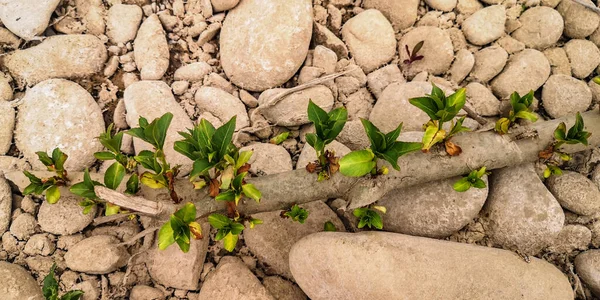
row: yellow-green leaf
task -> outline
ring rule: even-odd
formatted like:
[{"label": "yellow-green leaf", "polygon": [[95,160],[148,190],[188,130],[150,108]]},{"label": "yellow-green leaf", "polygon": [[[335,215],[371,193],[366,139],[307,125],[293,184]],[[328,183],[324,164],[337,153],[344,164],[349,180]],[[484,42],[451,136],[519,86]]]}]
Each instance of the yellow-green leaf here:
[{"label": "yellow-green leaf", "polygon": [[46,196],[46,201],[51,204],[54,204],[58,202],[60,198],[60,191],[58,187],[53,185],[49,188],[46,191],[45,198]]},{"label": "yellow-green leaf", "polygon": [[224,237],[223,241],[224,243],[224,247],[227,251],[231,252],[234,250],[238,240],[238,235],[234,235],[230,232]]},{"label": "yellow-green leaf", "polygon": [[167,184],[163,177],[159,175],[155,175],[149,172],[144,172],[140,178],[141,183],[151,188],[155,189],[166,188]]},{"label": "yellow-green leaf", "polygon": [[429,126],[428,126],[423,137],[423,144],[422,151],[427,152],[429,151],[431,147],[440,142],[445,138],[446,134],[446,133],[443,129],[439,129],[435,125],[431,125]]}]

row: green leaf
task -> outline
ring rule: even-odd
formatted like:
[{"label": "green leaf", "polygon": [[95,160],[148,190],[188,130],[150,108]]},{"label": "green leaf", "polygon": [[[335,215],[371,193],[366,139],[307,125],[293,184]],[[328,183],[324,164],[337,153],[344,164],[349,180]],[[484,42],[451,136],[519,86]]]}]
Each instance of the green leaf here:
[{"label": "green leaf", "polygon": [[248,173],[247,172],[243,172],[243,173],[238,174],[234,179],[232,183],[233,188],[238,191],[242,190],[243,181],[245,177],[246,177]]},{"label": "green leaf", "polygon": [[361,118],[361,121],[367,135],[371,144],[371,148],[376,152],[384,152],[387,146],[385,135],[374,125],[368,120]]},{"label": "green leaf", "polygon": [[514,111],[516,111],[516,107],[517,105],[520,101],[521,97],[517,92],[513,92],[510,97],[510,101],[511,107],[512,107]]},{"label": "green leaf", "polygon": [[486,173],[486,167],[484,166],[480,168],[476,173],[477,178],[479,178],[483,177]]},{"label": "green leaf", "polygon": [[339,163],[340,167],[340,172],[344,175],[350,177],[361,177],[371,172],[372,169],[376,167],[376,163],[374,160],[374,156],[373,152],[367,149],[368,150],[363,150],[355,151],[351,152],[340,159]]},{"label": "green leaf", "polygon": [[104,176],[104,183],[106,187],[110,189],[115,190],[118,188],[124,177],[126,172],[125,167],[118,162],[114,162],[107,170]]},{"label": "green leaf", "polygon": [[360,218],[364,216],[368,210],[368,208],[356,208],[355,210],[354,208],[353,214],[355,217]]},{"label": "green leaf", "polygon": [[92,200],[88,199],[85,199],[77,204],[83,208],[83,214],[87,214],[86,215],[90,212],[92,208],[96,206],[96,202]]},{"label": "green leaf", "polygon": [[97,199],[97,195],[95,193],[94,189],[94,185],[90,185],[85,182],[81,182],[76,184],[75,184],[70,187],[70,192],[81,197],[89,199]]},{"label": "green leaf", "polygon": [[323,127],[327,124],[329,117],[326,111],[322,109],[309,99],[309,102],[307,110],[308,119],[314,124],[316,131],[318,136],[324,137],[323,131]]},{"label": "green leaf", "polygon": [[429,151],[431,147],[440,142],[443,141],[446,136],[446,132],[442,129],[438,129],[438,127],[434,125],[429,125],[426,129],[425,133],[423,137],[423,145],[422,150],[425,151]]},{"label": "green leaf", "polygon": [[235,130],[236,122],[236,116],[233,116],[227,123],[217,129],[214,133],[211,144],[213,148],[213,150],[218,152],[219,158],[223,157],[227,152],[227,150],[232,140],[233,134]]},{"label": "green leaf", "polygon": [[96,152],[95,154],[94,152],[94,157],[99,160],[105,161],[106,160],[111,160],[115,159],[115,155],[113,153],[109,152]]},{"label": "green leaf", "polygon": [[[462,109],[466,102],[466,90],[465,88],[461,88],[447,98],[447,106],[452,107],[454,112],[457,113]],[[454,118],[454,116],[451,117]]]},{"label": "green leaf", "polygon": [[174,215],[178,218],[184,222],[182,223],[188,224],[194,221],[196,217],[196,208],[194,204],[190,202],[184,205],[184,206],[174,213]]},{"label": "green leaf", "polygon": [[165,188],[167,187],[167,183],[165,178],[161,175],[159,175],[153,174],[149,172],[144,172],[146,173],[143,173],[140,179],[141,183],[151,188],[156,189]]},{"label": "green leaf", "polygon": [[370,224],[377,229],[381,230],[382,228],[383,230],[383,222],[381,216],[376,212],[372,210],[369,210],[368,215],[369,213],[370,220]]},{"label": "green leaf", "polygon": [[423,143],[409,142],[394,142],[393,144],[386,152],[381,154],[382,158],[383,158],[391,164],[394,169],[399,171],[400,169],[397,163],[398,158],[411,152],[417,151],[422,148]]},{"label": "green leaf", "polygon": [[194,178],[202,175],[209,171],[210,169],[214,167],[214,164],[210,162],[206,159],[199,159],[193,162],[193,168],[189,176],[190,178]]},{"label": "green leaf", "polygon": [[212,124],[205,119],[201,119],[201,120],[196,128],[197,129],[196,136],[198,142],[200,147],[206,152],[213,151],[211,141],[213,137],[216,130]]},{"label": "green leaf", "polygon": [[158,236],[158,246],[160,250],[164,250],[165,249],[172,244],[175,243],[174,234],[174,232],[171,226],[171,222],[167,221],[161,228],[159,231]]},{"label": "green leaf", "polygon": [[64,164],[68,158],[69,157],[58,148],[54,148],[52,155],[52,159],[54,163],[55,167],[56,170],[60,171],[64,170]]},{"label": "green leaf", "polygon": [[554,132],[554,138],[558,141],[565,141],[566,139],[566,124],[563,122],[561,122],[557,127]]},{"label": "green leaf", "polygon": [[334,224],[330,221],[328,221],[324,223],[324,231],[333,232],[337,231],[337,229]]},{"label": "green leaf", "polygon": [[231,225],[231,232],[233,235],[237,235],[241,233],[245,228],[243,224],[237,222],[233,222]]},{"label": "green leaf", "polygon": [[339,134],[341,132],[347,121],[348,116],[348,112],[344,107],[340,107],[329,112],[328,115],[328,120],[327,129],[329,129],[328,133],[326,133],[324,137],[325,144],[327,144],[334,140]]},{"label": "green leaf", "polygon": [[584,122],[579,112],[577,112],[576,116],[576,120],[574,126],[570,128],[568,132],[567,137],[575,137],[576,133],[583,131],[584,127]]},{"label": "green leaf", "polygon": [[534,122],[538,120],[538,118],[536,114],[523,110],[521,111],[520,111],[515,114],[515,118],[519,118],[528,120],[532,122]]},{"label": "green leaf", "polygon": [[54,185],[51,186],[51,187],[46,190],[45,198],[48,203],[53,204],[57,203],[59,200],[61,195],[58,187]]},{"label": "green leaf", "polygon": [[438,120],[439,118],[436,114],[439,110],[433,98],[427,97],[416,97],[418,98],[413,98],[409,99],[409,103],[425,112],[430,118],[432,120]]},{"label": "green leaf", "polygon": [[276,136],[271,139],[270,138],[270,143],[273,144],[278,145],[285,141],[288,137],[289,136],[289,132],[284,132]]},{"label": "green leaf", "polygon": [[36,176],[31,173],[27,171],[23,171],[24,175],[29,179],[31,183],[39,184],[40,185],[42,184],[42,180]]},{"label": "green leaf", "polygon": [[228,191],[222,192],[215,197],[215,200],[218,201],[234,201],[236,196],[234,191],[232,190],[226,190]]},{"label": "green leaf", "polygon": [[506,134],[508,133],[508,129],[511,124],[511,123],[510,119],[506,118],[500,118],[496,123],[495,127],[495,131],[500,134]]},{"label": "green leaf", "polygon": [[[185,253],[189,252],[190,246],[190,239],[189,237],[185,238],[181,237],[176,239],[175,241],[178,245],[182,252]],[[189,228],[187,231],[189,232]]]},{"label": "green leaf", "polygon": [[223,229],[227,227],[231,224],[231,220],[227,217],[221,214],[215,213],[208,216],[208,220],[211,225],[215,228],[219,229]]},{"label": "green leaf", "polygon": [[153,129],[151,133],[157,149],[163,149],[166,138],[167,132],[173,117],[173,113],[166,113],[158,119],[151,123],[155,123],[155,127],[150,127]]},{"label": "green leaf", "polygon": [[244,184],[242,187],[243,192],[245,196],[254,200],[259,203],[262,196],[260,191],[252,184]]},{"label": "green leaf", "polygon": [[118,214],[120,211],[120,206],[111,204],[112,203],[106,203],[105,206],[105,216],[108,216]]},{"label": "green leaf", "polygon": [[385,133],[386,144],[389,145],[393,145],[394,141],[395,143],[400,134],[402,129],[403,123],[400,123],[398,127],[394,130],[386,134]]},{"label": "green leaf", "polygon": [[469,178],[464,177],[459,180],[453,185],[453,189],[458,192],[465,192],[470,189],[471,185],[471,184],[468,179]]},{"label": "green leaf", "polygon": [[139,191],[139,179],[138,175],[134,173],[129,178],[126,184],[126,188],[125,193],[129,194],[134,195]]},{"label": "green leaf", "polygon": [[224,240],[224,247],[227,251],[231,252],[235,249],[238,239],[238,235],[235,235],[230,232],[224,237],[223,242]]},{"label": "green leaf", "polygon": [[174,144],[174,150],[193,160],[200,158],[195,152],[197,150],[191,142],[183,140],[185,141],[176,141]]},{"label": "green leaf", "polygon": [[263,224],[263,221],[260,219],[252,218],[249,220],[250,228],[251,229],[253,229],[256,225]]},{"label": "green leaf", "polygon": [[231,183],[234,178],[234,173],[233,166],[229,166],[223,170],[220,177],[221,181],[221,184],[220,189],[221,189],[225,190],[230,188]]},{"label": "green leaf", "polygon": [[472,182],[472,186],[476,188],[481,189],[486,188],[486,186],[485,182],[481,179],[477,178],[473,184]]},{"label": "green leaf", "polygon": [[36,152],[36,153],[39,159],[45,166],[49,167],[53,165],[54,165],[54,163],[53,161],[47,153],[42,151]]},{"label": "green leaf", "polygon": [[48,275],[44,277],[43,282],[43,286],[42,291],[43,295],[46,300],[57,300],[58,298],[58,283],[56,279],[55,278],[55,274],[56,264],[55,262],[52,266]]},{"label": "green leaf", "polygon": [[471,130],[467,127],[462,126],[463,123],[466,117],[460,117],[452,127],[450,133],[449,131],[448,137],[450,137],[462,132],[466,132]]},{"label": "green leaf", "polygon": [[23,191],[23,195],[29,195],[35,192],[39,185],[35,183],[30,183]]},{"label": "green leaf", "polygon": [[[131,128],[124,133],[140,139],[146,142],[150,142],[146,139],[144,132],[144,129],[139,127],[135,127],[137,128]],[[140,119],[142,119],[141,116]]]},{"label": "green leaf", "polygon": [[237,170],[248,162],[253,154],[253,151],[243,151],[239,153],[239,156],[235,164],[235,169]]},{"label": "green leaf", "polygon": [[60,300],[79,300],[82,295],[84,295],[84,292],[80,290],[72,290],[63,295]]}]

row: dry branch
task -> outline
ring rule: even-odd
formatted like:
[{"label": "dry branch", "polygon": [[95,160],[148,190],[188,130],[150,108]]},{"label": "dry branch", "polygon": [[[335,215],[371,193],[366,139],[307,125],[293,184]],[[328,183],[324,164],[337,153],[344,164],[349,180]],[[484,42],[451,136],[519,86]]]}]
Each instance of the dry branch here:
[{"label": "dry branch", "polygon": [[[294,203],[299,204],[321,199],[341,197],[349,201],[349,208],[364,206],[379,200],[387,193],[421,183],[440,180],[469,173],[473,169],[485,166],[490,170],[537,161],[539,152],[545,149],[553,139],[553,132],[560,122],[566,122],[569,128],[575,123],[575,115],[550,121],[538,122],[523,128],[528,131],[537,133],[536,137],[515,140],[509,135],[501,136],[493,132],[471,132],[452,138],[454,142],[462,147],[463,152],[460,156],[452,157],[439,153],[415,153],[401,157],[398,162],[401,168],[399,172],[390,168],[390,173],[385,176],[380,176],[375,179],[365,178],[349,178],[337,173],[328,181],[317,182],[315,174],[310,174],[303,169],[249,179],[262,193],[261,204],[246,200],[239,207],[241,213],[254,213],[288,208]],[[164,218],[175,211],[176,206],[171,202],[167,190],[154,190],[144,187],[141,193],[143,197],[129,197],[113,191],[103,195],[109,197],[108,201],[118,201],[117,205],[132,210],[141,207],[145,213]],[[188,180],[180,179],[176,184],[175,188],[184,202],[192,201],[196,204],[198,217],[202,217],[216,211],[223,211],[225,207],[223,202],[217,202],[206,194],[204,190],[194,190]],[[600,115],[596,110],[582,114],[587,131],[594,133],[589,140],[589,146],[577,145],[568,145],[563,147],[562,152],[573,153],[600,146]],[[6,174],[7,179],[12,180],[21,176],[12,172]],[[22,190],[26,185],[16,183]]]}]

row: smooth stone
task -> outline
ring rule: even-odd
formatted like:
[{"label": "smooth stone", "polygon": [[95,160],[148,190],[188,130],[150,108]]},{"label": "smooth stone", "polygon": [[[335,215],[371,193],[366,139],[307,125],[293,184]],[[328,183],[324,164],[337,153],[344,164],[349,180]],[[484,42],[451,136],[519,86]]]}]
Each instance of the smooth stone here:
[{"label": "smooth stone", "polygon": [[471,43],[479,46],[488,44],[500,38],[504,33],[506,14],[504,6],[500,5],[493,5],[480,10],[467,18],[462,24],[462,29],[467,40]]},{"label": "smooth stone", "polygon": [[149,254],[149,259],[146,264],[149,273],[153,280],[164,286],[178,289],[189,290],[197,290],[203,266],[207,253],[209,241],[208,235],[210,228],[208,223],[202,223],[202,232],[207,233],[203,239],[199,240],[191,239],[190,248],[187,253],[183,253],[175,243],[164,250],[159,250],[157,244],[155,243]]},{"label": "smooth stone", "polygon": [[512,33],[512,37],[513,37],[523,43],[529,48],[533,48],[539,50],[543,50],[555,44],[560,38],[563,32],[564,24],[562,16],[555,10],[549,7],[542,6],[538,6],[527,9],[519,18],[522,26]]},{"label": "smooth stone", "polygon": [[3,282],[0,286],[0,294],[2,294],[2,298],[6,300],[43,300],[44,298],[41,288],[33,277],[21,266],[2,261],[0,261],[0,282]]},{"label": "smooth stone", "polygon": [[532,49],[526,49],[510,57],[509,61],[503,71],[490,83],[494,94],[500,98],[506,98],[515,91],[522,95],[527,93],[532,90],[535,91],[545,83],[549,76],[551,71],[549,62],[542,52]]},{"label": "smooth stone", "polygon": [[547,185],[549,190],[559,202],[561,206],[575,213],[586,216],[588,215],[592,215],[600,211],[600,190],[594,183],[585,176],[579,173],[565,170],[561,176],[552,176],[547,181]]},{"label": "smooth stone", "polygon": [[456,57],[449,71],[451,81],[459,85],[469,74],[473,70],[475,63],[475,58],[473,54],[469,50],[465,49],[461,49],[456,53]]},{"label": "smooth stone", "polygon": [[315,22],[314,25],[314,30],[312,38],[315,44],[324,46],[334,51],[339,59],[348,57],[348,50],[346,46],[342,40],[337,37],[334,33],[330,31],[327,27]]},{"label": "smooth stone", "polygon": [[2,176],[0,179],[0,236],[8,230],[11,220],[12,202],[12,194],[11,189],[6,179]]},{"label": "smooth stone", "polygon": [[134,42],[134,57],[137,68],[140,72],[140,76],[142,80],[160,80],[167,70],[169,66],[169,60],[170,54],[165,32],[157,15],[152,15],[142,22]]},{"label": "smooth stone", "polygon": [[197,299],[200,300],[220,300],[233,299],[256,300],[275,300],[258,279],[238,257],[227,256],[222,258],[215,270],[210,273],[203,284]]},{"label": "smooth stone", "polygon": [[17,81],[25,83],[28,85],[34,85],[47,79],[54,78],[63,78],[72,79],[89,77],[102,72],[107,56],[107,52],[105,47],[101,40],[92,35],[56,35],[46,39],[39,45],[22,50],[15,51],[4,58],[4,63],[12,75]]},{"label": "smooth stone", "polygon": [[369,147],[370,143],[366,134],[363,126],[361,120],[351,120],[346,123],[344,127],[336,139],[341,143],[342,143],[352,150],[361,150]]},{"label": "smooth stone", "polygon": [[592,73],[600,63],[600,51],[596,45],[590,41],[581,39],[572,39],[564,45],[564,49],[570,61],[573,76],[580,79],[584,79],[592,74]]},{"label": "smooth stone", "polygon": [[145,285],[136,285],[131,289],[130,296],[130,300],[146,300],[150,299],[155,300],[161,300],[165,298],[164,294],[163,293],[160,289],[155,288]]},{"label": "smooth stone", "polygon": [[592,292],[595,296],[600,297],[600,250],[594,249],[583,252],[575,258],[574,262],[576,270],[576,273]]},{"label": "smooth stone", "polygon": [[551,66],[551,71],[552,75],[562,75],[571,76],[572,72],[570,62],[568,57],[564,48],[554,47],[556,48],[551,48],[544,50],[544,54],[548,60]]},{"label": "smooth stone", "polygon": [[17,116],[17,124],[14,137],[16,145],[26,159],[31,163],[33,168],[37,170],[46,170],[46,167],[39,161],[36,151],[52,152],[57,147],[69,156],[65,164],[65,169],[72,171],[80,171],[92,165],[96,160],[94,152],[102,151],[103,147],[97,138],[101,134],[105,132],[105,125],[101,109],[91,95],[83,88],[74,82],[62,79],[49,79],[27,90]]},{"label": "smooth stone", "polygon": [[[184,139],[177,133],[180,131],[187,132],[187,129],[193,128],[193,123],[180,105],[176,101],[169,86],[165,83],[161,81],[141,81],[132,84],[124,91],[124,100],[127,113],[126,118],[130,127],[139,127],[139,117],[141,116],[145,118],[150,122],[156,118],[158,118],[169,112],[173,114],[173,118],[168,130],[164,146],[164,151],[168,162],[173,165],[181,165],[181,175],[185,175],[191,170],[193,162],[187,157],[177,152],[173,148],[174,142]],[[151,145],[139,139],[134,138],[134,148],[138,154],[141,150],[153,150]]]},{"label": "smooth stone", "polygon": [[528,164],[510,168],[505,168],[495,171],[491,177],[489,196],[483,211],[489,222],[489,234],[492,242],[505,248],[519,250],[522,254],[534,255],[553,242],[563,226],[565,216],[558,202],[546,188],[539,178],[532,165]]},{"label": "smooth stone", "polygon": [[474,53],[475,62],[472,70],[469,76],[474,79],[481,82],[487,82],[491,80],[498,75],[502,71],[505,66],[508,59],[508,53],[502,48],[498,46],[491,46],[482,49]]},{"label": "smooth stone", "polygon": [[120,43],[126,43],[135,39],[143,14],[142,10],[139,6],[135,5],[115,4],[108,10],[107,23],[107,35],[113,43],[117,44]]},{"label": "smooth stone", "polygon": [[430,7],[435,10],[446,12],[452,11],[457,5],[458,0],[425,0],[425,3]]},{"label": "smooth stone", "polygon": [[277,300],[307,300],[307,298],[303,291],[297,286],[289,281],[288,281],[277,276],[270,276],[264,278],[262,282],[263,285],[272,296]]},{"label": "smooth stone", "polygon": [[304,224],[280,217],[280,211],[277,211],[254,214],[253,217],[263,220],[264,223],[244,232],[244,236],[246,244],[251,252],[255,254],[261,263],[268,266],[266,272],[270,274],[277,274],[293,280],[294,278],[289,268],[289,252],[293,245],[299,240],[304,237],[317,232],[323,231],[325,222],[331,221],[339,231],[345,231],[343,224],[332,210],[322,201],[316,201],[300,205],[310,213]]},{"label": "smooth stone", "polygon": [[12,146],[13,133],[15,125],[15,110],[9,102],[0,102],[0,155],[5,155],[10,149],[11,144]]},{"label": "smooth stone", "polygon": [[333,107],[334,102],[334,98],[330,89],[323,85],[319,85],[295,92],[284,97],[274,105],[268,105],[270,98],[287,90],[279,88],[268,90],[262,93],[258,99],[259,105],[258,109],[267,120],[276,125],[283,126],[297,126],[311,123],[308,119],[307,110],[309,100],[311,100],[317,105],[326,111],[330,111]]},{"label": "smooth stone", "polygon": [[[454,177],[448,179],[396,190],[390,192],[376,203],[387,208],[387,213],[383,215],[384,230],[418,236],[437,238],[444,238],[456,232],[465,226],[475,218],[485,203],[488,193],[488,188],[480,189],[472,188],[465,192],[456,192],[453,188],[453,184],[463,177]],[[487,176],[483,179],[487,183]]]},{"label": "smooth stone", "polygon": [[0,19],[6,28],[16,35],[26,40],[30,40],[44,32],[48,25],[52,14],[62,0],[0,0]]},{"label": "smooth stone", "polygon": [[416,22],[419,4],[419,1],[415,0],[399,0],[395,1],[381,0],[364,0],[362,4],[365,9],[377,9],[391,22],[396,32],[410,27]]},{"label": "smooth stone", "polygon": [[312,33],[313,14],[311,0],[290,0],[283,2],[275,0],[244,0],[228,13],[220,33],[220,45],[221,65],[230,81],[241,88],[251,91],[261,91],[278,86],[288,81],[299,69],[307,56]]},{"label": "smooth stone", "polygon": [[557,118],[573,114],[586,111],[592,102],[592,92],[585,82],[566,75],[551,75],[542,88],[542,102],[547,113],[553,118]]},{"label": "smooth stone", "polygon": [[587,250],[588,246],[591,242],[592,236],[592,232],[586,227],[582,225],[565,225],[562,229],[552,244],[548,247],[548,251],[555,253],[569,253],[576,250]]},{"label": "smooth stone", "polygon": [[432,89],[431,83],[425,82],[413,82],[403,83],[392,83],[384,90],[372,109],[369,120],[382,131],[387,133],[395,129],[403,121],[403,130],[408,131],[422,131],[422,125],[426,123],[429,119],[426,113],[409,103],[408,100],[415,97],[421,97],[431,93]]},{"label": "smooth stone", "polygon": [[377,98],[379,98],[384,89],[390,84],[396,82],[406,82],[397,64],[391,64],[370,73],[367,76],[368,87],[371,92]]},{"label": "smooth stone", "polygon": [[[400,56],[401,67],[405,73],[412,77],[424,71],[434,75],[439,75],[445,73],[449,69],[454,58],[454,48],[448,31],[436,27],[426,26],[421,26],[413,29],[405,34],[398,43],[398,52]],[[424,40],[423,48],[417,53],[425,57],[422,60],[416,61],[409,65],[402,63],[409,58],[406,49],[406,45],[411,52],[415,45]]]},{"label": "smooth stone", "polygon": [[476,112],[482,116],[494,116],[500,114],[500,102],[493,94],[488,88],[481,84],[476,82],[470,82],[466,87],[466,96],[467,100],[473,107]]},{"label": "smooth stone", "polygon": [[60,200],[54,204],[50,204],[46,201],[43,201],[41,205],[37,216],[39,225],[43,231],[58,235],[69,235],[80,232],[92,222],[96,214],[97,208],[93,207],[88,214],[83,214],[83,210],[79,203],[82,199],[63,188],[60,188],[61,196]]},{"label": "smooth stone", "polygon": [[502,37],[495,42],[504,49],[505,49],[508,54],[513,54],[521,51],[525,49],[525,44],[512,37],[507,35]]},{"label": "smooth stone", "polygon": [[244,103],[238,98],[218,88],[204,86],[197,90],[195,97],[195,101],[201,113],[208,112],[218,118],[223,124],[229,121],[234,116],[236,116],[236,130],[239,130],[249,125],[248,115]]},{"label": "smooth stone", "polygon": [[10,226],[10,233],[19,240],[26,240],[30,238],[35,232],[37,224],[35,218],[31,214],[27,213],[22,213],[15,218],[12,222]]},{"label": "smooth stone", "polygon": [[369,9],[355,16],[346,22],[341,30],[342,36],[348,47],[351,54],[358,65],[367,73],[375,70],[390,61],[396,53],[396,41],[392,26],[381,12],[375,9]]},{"label": "smooth stone", "polygon": [[[564,20],[564,35],[570,38],[578,39],[582,39],[592,34],[598,27],[600,23],[600,16],[595,12],[583,6],[572,1],[561,1],[556,9],[560,13]],[[588,0],[582,0],[592,6],[596,6],[592,1]]]},{"label": "smooth stone", "polygon": [[211,0],[212,5],[214,13],[215,12],[220,12],[229,10],[235,7],[241,1],[239,0]]},{"label": "smooth stone", "polygon": [[385,232],[369,232],[353,233],[325,232],[311,235],[297,242],[292,249],[290,255],[290,267],[296,281],[311,300],[337,299],[515,299],[543,300],[548,299],[573,300],[573,293],[568,278],[554,266],[542,260],[533,257],[529,263],[513,253],[503,250],[472,245]]},{"label": "smooth stone", "polygon": [[[305,168],[309,163],[318,160],[317,155],[315,150],[309,144],[305,144],[305,145],[301,152],[296,164],[296,169]],[[339,142],[334,140],[329,144],[325,148],[326,150],[333,151],[337,157],[342,157],[347,154],[351,152],[351,150],[343,144]]]},{"label": "smooth stone", "polygon": [[113,272],[126,265],[130,256],[126,249],[122,246],[117,246],[121,241],[112,236],[103,235],[94,236],[84,239],[73,246],[68,250],[64,257],[66,265],[70,270],[91,274],[107,274]]},{"label": "smooth stone", "polygon": [[268,143],[255,143],[241,148],[240,151],[253,151],[253,155],[247,163],[251,164],[250,172],[257,175],[267,175],[285,172],[293,170],[291,156],[284,147]]},{"label": "smooth stone", "polygon": [[183,81],[183,80],[191,82],[196,82],[201,81],[212,71],[212,67],[208,63],[204,62],[195,62],[183,66],[177,69],[174,74],[174,79],[178,81]]}]

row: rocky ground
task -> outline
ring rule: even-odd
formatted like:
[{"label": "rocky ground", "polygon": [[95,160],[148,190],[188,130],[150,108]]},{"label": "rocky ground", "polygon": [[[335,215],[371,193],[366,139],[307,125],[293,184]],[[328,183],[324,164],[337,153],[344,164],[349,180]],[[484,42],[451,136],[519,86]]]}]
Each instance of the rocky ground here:
[{"label": "rocky ground", "polygon": [[[235,144],[253,150],[251,174],[260,176],[300,169],[316,158],[315,150],[305,144],[304,134],[312,130],[305,111],[310,98],[325,110],[345,105],[349,114],[348,124],[331,147],[339,156],[369,145],[359,118],[367,118],[386,133],[404,121],[403,140],[419,139],[428,115],[408,103],[408,98],[425,96],[434,83],[449,92],[466,86],[467,100],[476,113],[494,122],[507,108],[510,93],[536,91],[535,111],[543,118],[552,119],[598,108],[600,87],[591,80],[600,72],[600,15],[570,0],[240,0],[0,0],[0,171],[43,170],[35,153],[59,147],[70,156],[65,168],[77,172],[89,167],[100,174],[107,168],[92,156],[103,147],[96,138],[113,122],[120,131],[137,125],[139,115],[152,119],[171,111],[174,117],[166,144],[179,139],[177,134],[203,117],[218,126],[237,115]],[[57,205],[23,194],[15,184],[0,178],[0,291],[3,299],[42,299],[40,283],[56,262],[61,293],[77,288],[86,292],[82,299],[292,299],[433,299],[600,299],[600,151],[596,149],[576,154],[563,175],[542,181],[540,165],[525,165],[494,171],[487,180],[489,187],[458,194],[451,188],[457,177],[392,192],[377,203],[387,207],[383,233],[361,232],[344,199],[325,199],[304,205],[311,213],[304,225],[280,217],[280,210],[253,215],[265,223],[243,233],[242,241],[231,254],[213,236],[194,242],[186,255],[175,246],[159,252],[152,238],[127,242],[152,223],[141,216],[98,225],[93,221],[104,213],[96,209],[83,215],[78,198],[65,190]],[[188,173],[192,162],[168,147],[166,155]],[[133,154],[148,146],[126,135],[122,151]],[[423,40],[422,59],[407,65],[410,49]],[[291,136],[280,145],[268,144],[269,139],[287,130]],[[338,233],[318,233],[329,220],[336,226]],[[269,97],[283,91],[289,93],[273,106]],[[476,130],[480,125],[469,117],[464,124]],[[305,84],[344,71],[342,76]],[[212,232],[205,222],[203,232]]]}]

